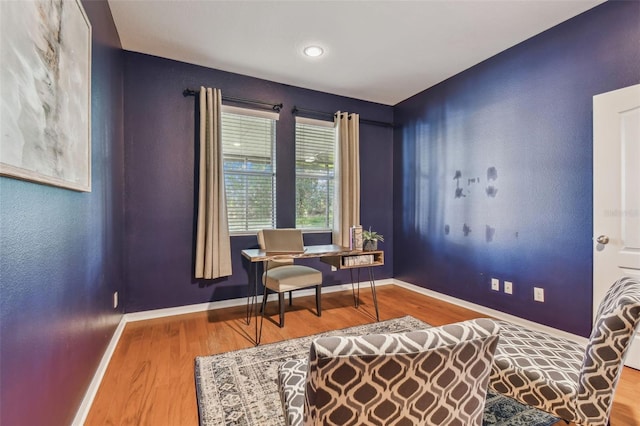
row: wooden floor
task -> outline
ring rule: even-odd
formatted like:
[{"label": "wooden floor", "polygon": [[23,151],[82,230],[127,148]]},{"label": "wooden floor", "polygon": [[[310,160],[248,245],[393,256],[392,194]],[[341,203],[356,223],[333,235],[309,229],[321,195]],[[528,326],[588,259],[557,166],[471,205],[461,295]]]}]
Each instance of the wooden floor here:
[{"label": "wooden floor", "polygon": [[[194,358],[253,346],[254,323],[247,327],[245,320],[245,306],[136,322],[127,324],[97,394],[85,424],[98,426],[113,425],[198,425],[198,420],[194,379]],[[277,303],[269,303],[266,313],[273,314],[264,323],[262,342],[268,343],[371,322],[375,320],[371,300],[368,293],[363,295],[360,309],[354,309],[350,292],[324,293],[322,301],[323,310],[321,319],[315,315],[315,300],[313,296],[294,299],[294,304],[286,314],[286,326],[281,329],[277,326]],[[478,313],[392,285],[377,288],[381,320],[410,315],[435,326],[480,317]],[[640,426],[640,371],[625,367],[615,398],[611,421],[612,426]]]}]

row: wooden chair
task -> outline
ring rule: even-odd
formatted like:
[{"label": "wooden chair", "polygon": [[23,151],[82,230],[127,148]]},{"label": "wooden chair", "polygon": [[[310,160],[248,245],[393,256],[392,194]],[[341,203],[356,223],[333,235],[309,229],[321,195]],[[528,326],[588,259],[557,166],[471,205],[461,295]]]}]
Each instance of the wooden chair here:
[{"label": "wooden chair", "polygon": [[490,385],[495,391],[550,413],[563,419],[567,422],[574,422],[580,425],[602,426],[608,423],[615,391],[628,349],[640,324],[640,281],[628,277],[618,280],[608,291],[599,307],[589,341],[585,346],[538,331],[531,330],[506,322],[500,322],[500,337],[490,378]]},{"label": "wooden chair", "polygon": [[287,361],[279,366],[278,382],[286,426],[314,425],[452,425],[481,426],[482,422],[489,374],[498,337],[498,325],[488,318],[469,321],[411,332],[351,337],[341,336],[319,338],[313,341],[308,358]]},{"label": "wooden chair", "polygon": [[[265,311],[268,295],[268,290],[278,293],[279,299],[279,326],[284,328],[284,315],[285,311],[284,294],[289,291],[289,304],[292,305],[292,291],[315,286],[317,316],[321,316],[321,297],[322,273],[318,270],[307,266],[299,265],[295,265],[293,259],[284,257],[282,259],[274,260],[265,262],[263,277],[264,292],[261,310],[263,316]],[[269,252],[269,248],[265,241],[263,231],[259,231],[257,236],[259,245],[261,249]],[[294,240],[292,250],[298,249],[297,248]],[[299,240],[302,241],[302,235],[300,230]],[[280,243],[279,250],[283,250],[283,246]],[[291,232],[291,230],[283,230],[281,231]]]}]

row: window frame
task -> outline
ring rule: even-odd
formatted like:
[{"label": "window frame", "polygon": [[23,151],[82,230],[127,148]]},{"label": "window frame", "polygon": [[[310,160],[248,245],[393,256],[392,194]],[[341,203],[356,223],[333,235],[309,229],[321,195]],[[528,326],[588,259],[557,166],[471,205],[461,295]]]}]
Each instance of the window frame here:
[{"label": "window frame", "polygon": [[[335,133],[335,124],[333,121],[321,120],[297,116],[295,117],[294,136],[295,156],[294,165],[294,169],[296,185],[294,197],[295,203],[295,227],[306,232],[331,232],[333,228],[335,206],[337,202],[335,195],[336,194],[335,185],[337,173],[336,150],[336,145],[337,141]],[[307,172],[299,172],[297,159],[298,151],[298,124],[328,128],[332,129],[333,133],[333,174],[324,176]],[[317,227],[301,227],[298,221],[298,186],[299,178],[321,180],[326,180],[328,190],[327,194],[328,200],[328,204],[326,220],[327,226]]]},{"label": "window frame", "polygon": [[[230,236],[255,235],[258,230],[265,229],[269,229],[264,226],[259,226],[255,229],[251,228],[248,224],[247,206],[245,212],[244,218],[245,226],[243,230],[233,230],[231,227],[231,221],[229,217],[229,192],[227,176],[253,177],[262,176],[269,176],[271,180],[271,228],[276,228],[277,218],[277,196],[276,191],[277,169],[276,152],[277,130],[277,122],[279,119],[279,113],[274,111],[259,110],[226,105],[222,105],[221,114],[228,114],[268,119],[273,121],[271,131],[270,161],[271,167],[270,171],[264,171],[240,169],[232,170],[227,169],[226,163],[233,154],[225,154],[224,136],[221,143],[223,152],[223,172],[225,183],[225,188],[227,203],[227,213]],[[221,119],[221,134],[224,134],[224,120]],[[244,198],[246,207],[248,200],[247,193],[245,192]]]}]

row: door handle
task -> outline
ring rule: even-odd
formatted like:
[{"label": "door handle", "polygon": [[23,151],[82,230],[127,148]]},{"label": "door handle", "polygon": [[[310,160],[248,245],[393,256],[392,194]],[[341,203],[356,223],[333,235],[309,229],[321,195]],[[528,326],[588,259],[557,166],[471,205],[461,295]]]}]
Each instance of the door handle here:
[{"label": "door handle", "polygon": [[595,240],[600,244],[605,245],[609,243],[609,237],[605,235],[601,235]]}]

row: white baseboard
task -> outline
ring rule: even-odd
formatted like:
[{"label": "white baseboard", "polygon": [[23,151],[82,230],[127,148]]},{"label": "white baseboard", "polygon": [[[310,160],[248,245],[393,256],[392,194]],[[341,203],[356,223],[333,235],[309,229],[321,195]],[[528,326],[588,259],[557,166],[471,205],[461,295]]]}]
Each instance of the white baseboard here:
[{"label": "white baseboard", "polygon": [[[185,314],[245,305],[247,301],[246,297],[234,299],[189,305],[177,307],[167,308],[131,313],[124,315],[126,322],[138,321]],[[337,292],[347,290],[351,290],[351,283],[324,287],[322,287],[322,294]],[[310,288],[297,291],[293,294],[293,298],[303,297],[315,294],[315,288]],[[376,287],[382,286],[395,283],[393,279],[385,279],[381,280],[376,280]],[[258,295],[257,303],[261,303],[263,296]],[[367,286],[366,281],[360,286]]]},{"label": "white baseboard", "polygon": [[571,340],[584,345],[588,340],[587,338],[531,321],[480,305],[430,290],[422,287],[399,280],[393,279],[394,284],[412,291],[431,297],[487,315],[497,319],[508,321],[532,329],[542,331],[555,336]]},{"label": "white baseboard", "polygon": [[[81,426],[85,421],[114,351],[125,327],[126,323],[131,322],[185,314],[245,305],[247,302],[245,297],[234,299],[205,303],[124,314],[105,352],[73,422],[72,426]],[[586,338],[530,321],[508,314],[430,290],[402,281],[394,279],[376,280],[376,287],[392,284],[405,288],[414,292],[438,299],[499,319],[506,320],[526,327],[543,331],[556,336],[566,338],[584,344],[588,342]],[[323,287],[323,293],[330,293],[351,290],[351,284],[343,284]],[[311,288],[295,292],[295,298],[313,295],[315,290]],[[262,294],[258,298],[258,303],[262,302]],[[367,283],[363,282],[363,288],[367,288]]]},{"label": "white baseboard", "polygon": [[100,363],[88,388],[72,423],[72,426],[80,426],[84,424],[89,412],[102,380],[110,362],[112,356],[123,332],[126,322],[125,315],[123,315],[104,353]]}]

